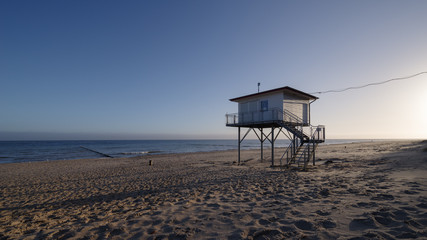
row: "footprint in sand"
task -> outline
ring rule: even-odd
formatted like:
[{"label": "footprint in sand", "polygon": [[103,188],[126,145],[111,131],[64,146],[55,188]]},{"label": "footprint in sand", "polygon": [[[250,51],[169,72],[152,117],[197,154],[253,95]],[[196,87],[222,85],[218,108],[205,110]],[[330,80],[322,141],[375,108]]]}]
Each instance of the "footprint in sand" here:
[{"label": "footprint in sand", "polygon": [[354,206],[357,207],[362,207],[369,208],[378,207],[378,204],[375,202],[359,202]]},{"label": "footprint in sand", "polygon": [[315,230],[315,228],[314,224],[308,221],[304,220],[299,220],[295,222],[294,221],[294,225],[299,229],[304,230],[311,231]]},{"label": "footprint in sand", "polygon": [[407,226],[402,226],[404,227],[399,227],[391,229],[391,231],[388,231],[388,233],[400,239],[405,238],[417,238],[417,232],[411,229]]},{"label": "footprint in sand", "polygon": [[324,219],[326,220],[320,220],[318,223],[318,225],[322,227],[327,229],[331,228],[335,228],[337,225],[333,220],[329,219]]},{"label": "footprint in sand", "polygon": [[364,218],[356,218],[351,221],[349,225],[349,229],[352,231],[356,231],[368,229],[374,229],[378,228],[375,223],[375,221],[371,218],[373,217],[368,217]]},{"label": "footprint in sand", "polygon": [[124,233],[124,229],[122,228],[114,228],[116,229],[112,229],[109,233],[109,236],[113,236],[120,235],[123,233]]},{"label": "footprint in sand", "polygon": [[258,222],[260,225],[266,226],[270,224],[271,222],[265,219],[259,219]]},{"label": "footprint in sand", "polygon": [[406,211],[402,210],[396,210],[392,212],[393,216],[394,219],[397,220],[404,220],[408,218],[408,213]]},{"label": "footprint in sand", "polygon": [[215,210],[219,209],[220,205],[215,203],[211,203],[213,204],[207,204],[207,207],[215,209]]},{"label": "footprint in sand", "polygon": [[427,203],[423,203],[425,202],[421,203],[417,205],[416,206],[420,208],[427,209]]},{"label": "footprint in sand", "polygon": [[169,226],[170,225],[166,225],[161,228],[162,232],[167,233],[172,233],[173,231],[173,227]]},{"label": "footprint in sand", "polygon": [[410,190],[404,190],[404,193],[410,195],[419,194],[419,192],[418,191]]},{"label": "footprint in sand", "polygon": [[322,210],[317,210],[316,213],[317,214],[321,216],[326,216],[332,214],[330,212]]},{"label": "footprint in sand", "polygon": [[74,233],[67,229],[62,229],[64,230],[61,230],[55,233],[51,236],[54,239],[65,239],[73,237],[75,235]]},{"label": "footprint in sand", "polygon": [[389,215],[391,214],[382,214],[378,215],[375,213],[373,213],[375,221],[382,225],[387,226],[395,224],[397,224],[397,222],[393,220],[393,218]]},{"label": "footprint in sand", "polygon": [[275,230],[265,229],[254,233],[252,239],[256,240],[267,239],[285,239],[286,236],[281,232],[279,230]]},{"label": "footprint in sand", "polygon": [[[422,230],[426,227],[426,224],[422,225],[424,224],[420,224],[417,220],[410,219],[410,220],[405,221],[406,224],[414,228],[416,228]],[[425,224],[427,221],[424,221]]]},{"label": "footprint in sand", "polygon": [[303,214],[302,213],[296,210],[291,210],[289,213],[295,216],[299,216]]},{"label": "footprint in sand", "polygon": [[390,200],[394,200],[394,196],[389,194],[377,194],[377,196],[372,197],[371,200],[385,200],[389,201]]}]

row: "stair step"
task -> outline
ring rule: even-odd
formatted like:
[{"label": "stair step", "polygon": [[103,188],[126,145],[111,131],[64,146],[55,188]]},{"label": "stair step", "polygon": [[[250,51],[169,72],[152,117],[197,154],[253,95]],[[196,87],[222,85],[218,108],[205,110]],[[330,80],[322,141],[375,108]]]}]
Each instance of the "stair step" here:
[{"label": "stair step", "polygon": [[294,124],[283,122],[279,122],[279,125],[284,128],[291,133],[296,137],[299,138],[299,143],[300,145],[296,147],[295,152],[292,151],[294,147],[295,142],[292,142],[287,149],[280,160],[281,162],[286,153],[286,164],[290,165],[291,164],[296,163],[300,166],[303,165],[304,169],[306,168],[308,163],[312,158],[315,151],[319,143],[325,142],[324,140],[316,139],[312,139],[308,136]]}]

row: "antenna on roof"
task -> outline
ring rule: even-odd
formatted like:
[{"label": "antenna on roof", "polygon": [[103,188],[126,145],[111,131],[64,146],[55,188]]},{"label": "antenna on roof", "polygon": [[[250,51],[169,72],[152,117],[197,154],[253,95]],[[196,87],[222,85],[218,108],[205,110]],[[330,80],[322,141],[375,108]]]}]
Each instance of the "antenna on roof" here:
[{"label": "antenna on roof", "polygon": [[260,82],[258,82],[258,94],[260,90]]}]

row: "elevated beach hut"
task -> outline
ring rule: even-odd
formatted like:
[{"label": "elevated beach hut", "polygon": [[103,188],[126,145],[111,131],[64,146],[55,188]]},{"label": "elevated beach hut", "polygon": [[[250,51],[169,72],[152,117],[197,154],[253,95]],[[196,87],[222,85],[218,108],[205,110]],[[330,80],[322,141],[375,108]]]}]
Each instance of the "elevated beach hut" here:
[{"label": "elevated beach hut", "polygon": [[[321,125],[315,126],[311,125],[310,111],[311,103],[319,98],[287,86],[279,88],[230,99],[230,101],[238,103],[238,113],[226,114],[226,127],[238,127],[238,162],[240,165],[240,145],[249,132],[253,131],[261,142],[261,159],[263,159],[263,144],[266,139],[271,143],[271,165],[275,167],[274,154],[274,143],[280,133],[283,133],[291,142],[279,160],[280,165],[288,165],[293,163],[297,163],[305,168],[311,159],[315,165],[315,150],[318,144],[325,141],[325,127]],[[241,128],[247,128],[246,134],[242,137],[241,133]]]}]

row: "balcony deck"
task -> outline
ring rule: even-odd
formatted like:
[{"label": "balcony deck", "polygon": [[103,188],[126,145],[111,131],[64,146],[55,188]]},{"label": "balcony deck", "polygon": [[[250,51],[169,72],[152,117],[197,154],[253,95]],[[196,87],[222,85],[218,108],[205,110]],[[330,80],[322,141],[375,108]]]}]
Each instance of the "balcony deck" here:
[{"label": "balcony deck", "polygon": [[226,114],[226,126],[230,127],[257,128],[285,128],[295,136],[301,139],[301,141],[306,142],[319,143],[324,142],[325,138],[325,128],[323,125],[315,126],[311,126],[308,122],[304,122],[302,119],[297,117],[287,111],[283,112],[273,109],[268,111],[258,112]]},{"label": "balcony deck", "polygon": [[263,121],[250,121],[241,123],[237,122],[227,122],[226,125],[228,127],[238,127],[257,128],[265,128],[276,127],[280,127],[284,125],[295,126],[309,126],[309,124],[303,124],[292,122],[288,122],[281,120],[267,120]]}]

